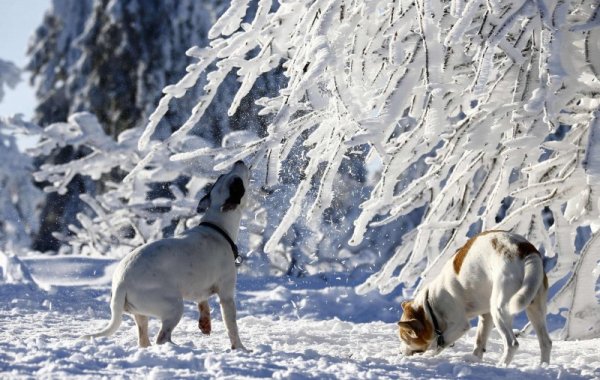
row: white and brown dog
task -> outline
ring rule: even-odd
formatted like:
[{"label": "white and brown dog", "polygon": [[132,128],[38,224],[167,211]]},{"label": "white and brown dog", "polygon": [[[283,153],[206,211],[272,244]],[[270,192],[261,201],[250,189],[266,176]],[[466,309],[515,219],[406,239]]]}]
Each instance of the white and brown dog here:
[{"label": "white and brown dog", "polygon": [[546,324],[546,299],[548,287],[541,256],[534,246],[521,236],[505,231],[488,231],[471,238],[445,265],[439,276],[421,289],[413,300],[402,302],[403,314],[398,324],[404,355],[410,355],[430,350],[437,353],[460,338],[470,327],[469,320],[479,315],[475,346],[473,354],[481,360],[492,325],[496,326],[503,340],[504,350],[500,363],[506,365],[510,363],[518,347],[518,343],[512,328],[513,317],[520,311],[525,311],[537,335],[541,352],[541,362],[549,363],[552,343],[548,334]]},{"label": "white and brown dog", "polygon": [[156,340],[159,345],[171,341],[172,331],[181,319],[185,300],[197,301],[200,313],[199,326],[203,334],[210,334],[211,326],[208,299],[211,294],[218,294],[222,313],[232,349],[244,349],[238,333],[234,295],[237,274],[235,262],[238,255],[235,243],[238,234],[243,208],[246,204],[249,169],[242,161],[237,161],[230,172],[219,177],[199,206],[207,206],[199,225],[176,237],[159,240],[145,245],[133,251],[120,262],[113,275],[111,307],[112,316],[109,325],[102,331],[86,336],[88,338],[111,335],[119,328],[124,312],[132,314],[137,325],[139,346],[146,347],[150,345],[148,334],[148,317],[156,317],[163,323]]}]

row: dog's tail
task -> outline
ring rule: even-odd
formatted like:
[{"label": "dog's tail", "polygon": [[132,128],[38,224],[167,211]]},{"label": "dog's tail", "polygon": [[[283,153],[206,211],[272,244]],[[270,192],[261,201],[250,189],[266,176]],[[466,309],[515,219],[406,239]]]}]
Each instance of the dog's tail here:
[{"label": "dog's tail", "polygon": [[119,327],[122,321],[122,316],[124,311],[125,303],[126,296],[125,287],[121,284],[116,286],[113,290],[111,301],[111,320],[108,326],[107,326],[102,330],[95,333],[83,336],[82,338],[89,339],[102,336],[109,336],[113,334]]},{"label": "dog's tail", "polygon": [[530,305],[542,284],[544,276],[544,272],[542,260],[539,253],[527,255],[524,259],[524,275],[523,282],[520,289],[512,296],[509,302],[509,312],[514,315],[520,312]]}]

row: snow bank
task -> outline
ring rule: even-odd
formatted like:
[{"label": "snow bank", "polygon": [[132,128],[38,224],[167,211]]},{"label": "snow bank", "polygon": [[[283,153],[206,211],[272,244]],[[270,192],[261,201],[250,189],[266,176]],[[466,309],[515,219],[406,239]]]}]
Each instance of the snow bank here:
[{"label": "snow bank", "polygon": [[8,254],[0,251],[0,284],[24,284],[29,285],[30,288],[37,288],[37,284],[25,264],[14,254]]},{"label": "snow bank", "polygon": [[[288,379],[430,379],[479,378],[494,379],[517,378],[537,379],[558,378],[565,379],[596,378],[600,377],[600,358],[597,353],[598,339],[578,342],[555,341],[551,366],[538,367],[539,351],[534,335],[520,338],[521,346],[510,369],[495,367],[502,350],[500,337],[493,331],[486,356],[482,362],[474,362],[470,354],[475,330],[436,357],[426,355],[407,358],[400,355],[395,322],[399,312],[397,295],[380,296],[373,293],[358,297],[352,284],[362,281],[334,274],[302,279],[241,277],[238,286],[239,322],[242,339],[251,352],[231,352],[216,302],[211,301],[213,312],[213,333],[208,337],[202,335],[197,328],[197,311],[195,305],[187,303],[183,318],[172,336],[177,345],[153,346],[147,349],[137,348],[133,319],[127,317],[116,335],[90,342],[77,337],[103,325],[109,317],[109,280],[114,261],[81,257],[30,257],[23,261],[31,268],[30,275],[51,287],[52,291],[31,293],[24,284],[0,284],[0,378],[78,378],[83,379],[105,377],[162,379],[167,378],[215,378],[238,379],[261,378]],[[150,334],[158,333],[158,324],[151,320]]]}]

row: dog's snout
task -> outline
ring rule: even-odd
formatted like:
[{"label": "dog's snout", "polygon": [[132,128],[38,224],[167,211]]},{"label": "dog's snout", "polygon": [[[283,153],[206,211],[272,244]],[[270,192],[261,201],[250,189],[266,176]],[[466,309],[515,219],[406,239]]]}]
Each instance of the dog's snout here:
[{"label": "dog's snout", "polygon": [[244,162],[245,161],[239,160],[237,161],[236,161],[234,165],[237,166],[241,165],[246,166]]},{"label": "dog's snout", "polygon": [[422,354],[426,351],[424,350],[413,350],[409,348],[407,348],[403,350],[404,357],[405,356],[412,356],[416,354]]}]

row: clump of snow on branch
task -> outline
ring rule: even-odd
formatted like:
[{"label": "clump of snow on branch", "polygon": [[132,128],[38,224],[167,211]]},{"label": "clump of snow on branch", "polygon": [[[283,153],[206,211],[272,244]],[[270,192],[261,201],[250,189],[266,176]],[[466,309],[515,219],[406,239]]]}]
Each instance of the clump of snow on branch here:
[{"label": "clump of snow on branch", "polygon": [[[368,228],[376,228],[423,209],[423,218],[386,265],[359,288],[363,293],[377,288],[386,293],[402,283],[409,288],[429,281],[468,236],[485,229],[500,228],[523,234],[554,260],[549,275],[552,285],[566,278],[567,282],[550,303],[553,312],[563,311],[568,320],[581,319],[586,323],[568,323],[564,337],[574,338],[597,335],[599,309],[594,294],[599,272],[592,272],[600,258],[597,246],[600,157],[598,145],[600,94],[600,28],[598,4],[592,0],[575,2],[529,1],[379,1],[359,2],[347,0],[283,1],[277,7],[271,0],[260,0],[253,20],[241,23],[248,1],[236,1],[208,34],[213,39],[207,47],[190,49],[187,54],[198,59],[179,82],[168,87],[139,142],[140,149],[148,147],[157,125],[174,99],[185,96],[204,72],[209,80],[187,122],[157,146],[173,147],[192,130],[212,100],[218,86],[230,72],[235,72],[241,84],[229,110],[231,114],[259,76],[281,66],[289,80],[278,96],[256,100],[273,119],[264,138],[242,144],[222,154],[221,166],[243,158],[264,169],[264,185],[273,186],[280,180],[281,166],[298,140],[305,146],[307,162],[287,211],[264,247],[272,252],[298,218],[315,220],[330,206],[343,157],[357,147],[369,145],[369,158],[377,156],[381,162],[381,174],[355,220],[350,244],[361,244]],[[575,245],[579,226],[592,229],[587,245],[578,250]],[[202,157],[214,152],[201,149],[175,154],[172,159]],[[312,183],[317,183],[316,196],[308,196]]]}]

